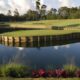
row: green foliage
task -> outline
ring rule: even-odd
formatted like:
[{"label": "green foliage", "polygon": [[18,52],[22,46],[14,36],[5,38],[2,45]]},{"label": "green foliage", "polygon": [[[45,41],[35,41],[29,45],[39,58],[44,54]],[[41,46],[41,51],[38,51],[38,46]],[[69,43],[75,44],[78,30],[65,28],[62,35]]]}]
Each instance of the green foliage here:
[{"label": "green foliage", "polygon": [[[32,71],[29,67],[18,64],[7,64],[1,67],[0,68],[0,80],[2,76],[3,77],[10,77],[19,78],[23,78],[28,77],[26,78],[31,77],[32,77]],[[61,73],[64,69],[65,72],[66,70],[66,76],[69,77],[75,77],[75,73],[78,69],[79,68],[73,65],[64,65],[63,69],[63,70],[61,70],[60,69]],[[49,69],[54,70],[52,68]],[[35,73],[34,71],[33,73]],[[43,72],[44,72],[44,71],[43,70]],[[41,72],[41,74],[42,74],[42,73]]]},{"label": "green foliage", "polygon": [[40,16],[41,14],[41,19],[46,19],[46,10],[47,6],[46,5],[42,5],[41,7]]},{"label": "green foliage", "polygon": [[64,7],[60,7],[58,10],[54,8],[51,8],[48,12],[47,5],[43,4],[41,6],[40,0],[36,0],[35,2],[36,8],[36,10],[28,10],[25,14],[21,15],[19,13],[18,9],[15,9],[14,12],[14,16],[12,16],[11,12],[12,14],[11,10],[8,10],[8,11],[7,15],[1,14],[0,15],[0,21],[28,21],[39,20],[43,20],[58,19],[80,19],[80,8],[78,7],[70,7],[72,8]]},{"label": "green foliage", "polygon": [[36,3],[36,10],[28,10],[25,14],[21,15],[19,13],[18,9],[15,9],[14,14],[14,16],[11,15],[11,11],[9,9],[7,15],[1,14],[0,15],[0,21],[28,21],[39,20],[43,20],[46,19],[44,20],[55,19],[80,19],[80,8],[78,7],[70,7],[72,8],[64,7],[60,7],[58,10],[54,8],[52,8],[49,10],[47,10],[47,5],[44,5],[46,4],[41,5],[40,0],[37,0]]},{"label": "green foliage", "polygon": [[70,9],[66,7],[62,7],[58,9],[58,16],[59,16],[63,19],[68,19],[69,15],[69,11]]},{"label": "green foliage", "polygon": [[2,77],[2,71],[0,66],[0,77]]},{"label": "green foliage", "polygon": [[37,11],[29,10],[28,10],[27,14],[25,14],[26,19],[29,20],[38,20],[39,16]]},{"label": "green foliage", "polygon": [[77,66],[71,64],[69,65],[64,65],[63,68],[67,73],[69,76],[74,76],[76,71],[78,68]]},{"label": "green foliage", "polygon": [[29,67],[21,65],[15,64],[6,64],[8,65],[4,65],[1,69],[2,75],[6,77],[25,77],[30,76],[31,73],[29,72],[31,72]]}]

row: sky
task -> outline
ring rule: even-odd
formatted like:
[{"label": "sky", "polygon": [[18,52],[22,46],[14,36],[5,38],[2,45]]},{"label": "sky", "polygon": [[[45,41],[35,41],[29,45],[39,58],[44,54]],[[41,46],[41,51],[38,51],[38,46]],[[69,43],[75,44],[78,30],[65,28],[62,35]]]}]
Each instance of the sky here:
[{"label": "sky", "polygon": [[[25,12],[29,9],[35,9],[35,1],[37,0],[0,0],[0,13],[5,13],[6,14],[8,10],[11,10],[13,12],[15,9],[16,7],[21,15],[22,14],[27,13]],[[51,7],[55,8],[58,8],[64,6],[71,7],[80,6],[80,0],[41,0],[41,4],[46,4],[48,9],[53,8]]]}]

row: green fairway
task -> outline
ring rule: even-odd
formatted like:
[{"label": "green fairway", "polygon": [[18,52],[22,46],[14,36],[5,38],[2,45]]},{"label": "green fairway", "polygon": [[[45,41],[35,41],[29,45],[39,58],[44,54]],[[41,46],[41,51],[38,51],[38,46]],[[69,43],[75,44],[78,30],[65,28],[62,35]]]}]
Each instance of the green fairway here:
[{"label": "green fairway", "polygon": [[13,37],[18,36],[41,36],[54,35],[61,35],[73,33],[80,33],[80,30],[67,30],[69,31],[65,30],[22,30],[20,31],[8,32],[1,34],[0,35],[11,36],[15,36]]},{"label": "green fairway", "polygon": [[9,25],[9,27],[19,27],[23,28],[21,27],[26,28],[47,28],[48,29],[52,27],[53,25],[53,27],[56,26],[61,27],[59,26],[63,27],[61,26],[66,27],[71,27],[69,26],[75,27],[79,27],[80,25],[80,19],[62,19],[58,20],[46,20],[34,21],[20,22],[10,22],[6,23],[8,22],[4,23],[5,24]]},{"label": "green fairway", "polygon": [[[36,21],[22,22],[15,22],[1,23],[2,25],[10,25],[6,27],[12,27],[17,28],[15,27],[24,28],[40,28],[44,30],[24,30],[9,32],[3,32],[5,33],[0,35],[14,36],[35,36],[50,35],[60,35],[74,33],[78,32],[79,34],[80,30],[80,19],[66,19],[68,20],[64,19],[65,20],[61,19],[63,20],[46,20]],[[61,27],[72,28],[75,30],[51,30],[53,26],[54,28],[56,26]],[[4,27],[6,26],[2,26]]]},{"label": "green fairway", "polygon": [[74,26],[75,25],[80,26],[80,19],[69,19],[65,20],[67,19],[64,19],[60,20],[48,20],[34,21],[24,22],[14,23],[10,23],[10,25],[15,25],[19,26],[20,24],[26,27],[27,25],[30,26],[36,26],[39,27],[36,25],[45,25],[46,27],[55,26],[72,26],[70,25]]}]

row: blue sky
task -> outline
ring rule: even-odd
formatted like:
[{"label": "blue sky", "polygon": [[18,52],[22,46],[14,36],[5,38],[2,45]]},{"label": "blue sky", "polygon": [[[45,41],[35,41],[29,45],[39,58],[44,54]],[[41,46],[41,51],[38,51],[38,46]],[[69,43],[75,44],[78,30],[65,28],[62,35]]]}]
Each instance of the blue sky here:
[{"label": "blue sky", "polygon": [[[36,0],[0,0],[0,13],[7,13],[8,10],[14,11],[16,7],[22,15],[24,13],[29,9],[34,9],[35,8],[35,4],[34,4]],[[51,7],[56,8],[58,8],[62,6],[66,6],[70,7],[75,6],[80,6],[80,0],[41,0],[42,5],[43,4],[46,4],[48,7],[49,10]]]},{"label": "blue sky", "polygon": [[45,3],[49,6],[53,7],[58,8],[61,6],[66,6],[70,7],[75,6],[80,6],[80,0],[45,0]]},{"label": "blue sky", "polygon": [[73,0],[74,5],[76,6],[80,6],[80,0]]}]

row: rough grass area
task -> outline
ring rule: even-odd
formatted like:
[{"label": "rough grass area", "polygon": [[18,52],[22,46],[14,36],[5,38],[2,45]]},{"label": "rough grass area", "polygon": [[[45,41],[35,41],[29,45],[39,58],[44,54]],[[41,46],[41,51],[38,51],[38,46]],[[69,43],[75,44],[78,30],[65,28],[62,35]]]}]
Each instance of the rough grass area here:
[{"label": "rough grass area", "polygon": [[0,78],[0,80],[80,80],[80,78]]},{"label": "rough grass area", "polygon": [[20,30],[20,31],[6,32],[2,34],[0,34],[0,35],[11,36],[15,36],[13,37],[20,36],[40,36],[53,35],[61,35],[75,33],[80,33],[80,30]]}]

